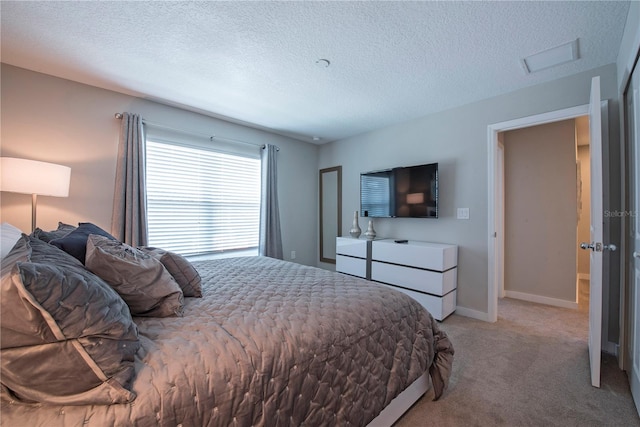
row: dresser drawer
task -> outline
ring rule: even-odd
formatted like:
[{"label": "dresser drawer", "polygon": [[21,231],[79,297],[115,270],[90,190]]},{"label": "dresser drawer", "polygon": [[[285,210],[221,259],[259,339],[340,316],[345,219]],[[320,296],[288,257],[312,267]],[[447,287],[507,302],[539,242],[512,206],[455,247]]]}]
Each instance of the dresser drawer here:
[{"label": "dresser drawer", "polygon": [[346,237],[338,237],[336,241],[336,253],[340,255],[347,255],[360,258],[367,259],[367,241],[363,240]]},{"label": "dresser drawer", "polygon": [[379,261],[421,268],[438,271],[445,271],[457,266],[457,246],[453,245],[425,242],[409,241],[406,243],[397,243],[392,240],[388,240],[373,241],[372,246],[372,260]]},{"label": "dresser drawer", "polygon": [[366,278],[367,264],[366,259],[360,258],[351,257],[337,254],[336,259],[336,271],[364,278]]},{"label": "dresser drawer", "polygon": [[456,307],[457,291],[455,290],[441,297],[434,296],[420,293],[409,290],[388,285],[383,285],[406,294],[413,298],[429,311],[436,320],[441,321],[454,312]]},{"label": "dresser drawer", "polygon": [[457,282],[457,267],[444,272],[439,272],[385,263],[376,261],[372,261],[371,266],[371,280],[404,287],[426,293],[441,296],[450,292],[456,288]]}]

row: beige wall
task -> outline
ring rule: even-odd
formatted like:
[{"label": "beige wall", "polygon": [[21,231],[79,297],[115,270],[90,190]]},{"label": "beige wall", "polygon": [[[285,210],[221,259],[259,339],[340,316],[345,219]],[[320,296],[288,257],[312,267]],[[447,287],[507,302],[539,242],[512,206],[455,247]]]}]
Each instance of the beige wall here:
[{"label": "beige wall", "polygon": [[[114,118],[114,113],[124,111],[138,113],[149,121],[173,127],[261,144],[270,143],[280,146],[278,180],[284,253],[287,260],[292,250],[297,252],[296,262],[312,265],[316,263],[317,253],[316,227],[317,221],[317,146],[166,105],[2,64],[1,155],[52,162],[72,167],[69,198],[40,197],[38,204],[38,226],[45,229],[56,228],[58,220],[69,223],[89,221],[109,230],[110,226],[118,140],[120,121]],[[2,192],[0,218],[15,225],[26,232],[30,232],[30,196]]]},{"label": "beige wall", "polygon": [[577,217],[577,190],[575,132],[574,119],[504,132],[505,220],[505,254],[504,258],[505,290],[571,302],[576,302],[576,239]]}]

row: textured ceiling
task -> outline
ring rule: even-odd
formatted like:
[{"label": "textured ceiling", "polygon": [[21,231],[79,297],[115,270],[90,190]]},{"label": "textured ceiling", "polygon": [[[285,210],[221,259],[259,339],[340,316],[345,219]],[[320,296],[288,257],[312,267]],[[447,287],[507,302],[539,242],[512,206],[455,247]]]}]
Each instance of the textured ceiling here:
[{"label": "textured ceiling", "polygon": [[[336,140],[615,62],[628,10],[629,2],[208,2],[1,2],[1,60],[5,63],[112,90],[143,97],[242,122],[307,141],[318,135],[322,142]],[[521,58],[578,38],[580,60],[526,75],[520,62]],[[317,67],[316,61],[324,57],[332,63],[328,68]]]}]

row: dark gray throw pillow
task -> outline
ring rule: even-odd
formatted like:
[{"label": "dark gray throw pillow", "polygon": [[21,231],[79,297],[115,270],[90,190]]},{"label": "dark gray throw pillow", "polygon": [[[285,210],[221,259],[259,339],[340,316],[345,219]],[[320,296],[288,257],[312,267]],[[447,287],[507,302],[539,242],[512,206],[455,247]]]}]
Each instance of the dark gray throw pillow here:
[{"label": "dark gray throw pillow", "polygon": [[57,248],[35,238],[24,235],[3,262],[1,275],[0,344],[1,382],[17,400],[52,404],[75,405],[126,403],[136,398],[129,384],[134,374],[134,356],[139,347],[137,328],[124,301],[102,280],[87,270],[74,258]]},{"label": "dark gray throw pillow", "polygon": [[74,230],[62,237],[50,241],[51,244],[63,250],[78,259],[83,264],[85,263],[87,240],[90,234],[100,235],[115,241],[118,240],[107,232],[96,225],[91,223],[79,223],[79,226]]},{"label": "dark gray throw pillow", "polygon": [[111,285],[127,304],[133,316],[159,317],[182,316],[184,300],[182,290],[160,261],[140,250],[123,243],[111,240],[102,236],[91,234],[87,243],[86,264],[87,268]]},{"label": "dark gray throw pillow", "polygon": [[185,297],[202,297],[201,277],[193,265],[184,257],[179,254],[158,248],[150,247],[140,247],[141,250],[150,254],[161,262],[167,270],[173,277],[181,288]]}]

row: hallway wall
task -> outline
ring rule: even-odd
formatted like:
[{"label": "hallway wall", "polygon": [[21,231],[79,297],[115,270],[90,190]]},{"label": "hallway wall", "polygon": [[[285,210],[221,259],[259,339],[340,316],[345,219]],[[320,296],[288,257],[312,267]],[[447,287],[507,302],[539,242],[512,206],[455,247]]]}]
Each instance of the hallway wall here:
[{"label": "hallway wall", "polygon": [[575,120],[566,120],[559,122],[510,131],[504,133],[505,159],[505,290],[508,296],[518,293],[560,300],[570,304],[576,302],[577,182],[576,169]]}]

